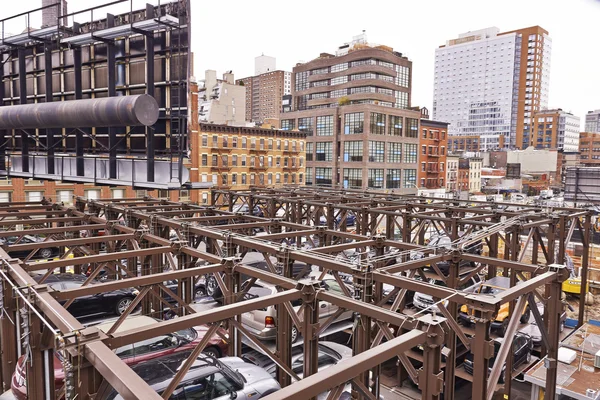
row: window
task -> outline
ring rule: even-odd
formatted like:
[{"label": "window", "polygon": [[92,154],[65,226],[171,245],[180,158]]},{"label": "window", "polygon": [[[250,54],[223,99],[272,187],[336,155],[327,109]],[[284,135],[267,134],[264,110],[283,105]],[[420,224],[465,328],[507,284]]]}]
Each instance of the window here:
[{"label": "window", "polygon": [[334,65],[331,68],[331,73],[343,71],[347,69],[348,67],[348,63],[342,63]]},{"label": "window", "polygon": [[222,176],[222,185],[227,186],[228,184],[228,175],[225,173],[223,173]]},{"label": "window", "polygon": [[[84,193],[84,197],[89,200],[92,199],[99,199],[100,197],[100,190],[94,189],[92,190],[86,190]],[[144,192],[144,195],[140,196],[139,195],[136,197],[142,197],[146,195]],[[29,192],[27,193],[31,193],[33,192]]]},{"label": "window", "polygon": [[423,129],[422,131],[423,135],[422,137],[423,139],[427,139],[427,129]]},{"label": "window", "polygon": [[237,148],[237,143],[238,139],[237,136],[234,136],[232,139],[232,148]]},{"label": "window", "polygon": [[360,112],[360,113],[345,114],[344,119],[344,134],[359,134],[363,133],[364,119],[364,113]]},{"label": "window", "polygon": [[242,167],[246,166],[247,162],[246,164],[246,160],[247,156],[246,155],[242,155],[241,158],[241,165]]},{"label": "window", "polygon": [[295,120],[293,119],[285,119],[281,121],[281,130],[294,130],[295,126]]},{"label": "window", "polygon": [[305,173],[306,176],[305,185],[312,185],[313,183],[313,176],[312,172],[313,168],[311,167],[307,167]]},{"label": "window", "polygon": [[247,147],[247,139],[246,137],[242,137],[242,149],[246,149]]},{"label": "window", "polygon": [[213,135],[212,138],[212,147],[218,147],[218,137],[217,135]]},{"label": "window", "polygon": [[385,114],[377,113],[371,113],[370,130],[371,134],[385,135],[385,126],[386,116]]},{"label": "window", "polygon": [[384,170],[382,169],[369,169],[368,172],[368,187],[371,188],[383,189],[384,175]]},{"label": "window", "polygon": [[268,185],[272,185],[273,183],[273,175],[272,173],[268,173],[267,178]]},{"label": "window", "polygon": [[398,65],[396,65],[397,77],[396,75],[395,83],[400,86],[408,88],[409,84],[409,68],[404,66]]},{"label": "window", "polygon": [[237,167],[237,160],[238,156],[236,155],[232,155],[232,166]]},{"label": "window", "polygon": [[426,155],[427,153],[427,147],[426,145],[422,145],[421,148],[422,149],[421,153],[422,155]]},{"label": "window", "polygon": [[333,136],[333,116],[318,116],[316,123],[316,136]]},{"label": "window", "polygon": [[400,188],[401,176],[401,170],[399,169],[388,169],[387,172],[386,182],[386,186],[389,190],[390,189]]},{"label": "window", "polygon": [[332,168],[328,168],[319,167],[315,168],[315,181],[317,185],[331,185],[332,183]]},{"label": "window", "polygon": [[73,200],[73,191],[67,190],[58,190],[57,193],[57,200],[58,202],[62,202],[66,204],[72,204]]},{"label": "window", "polygon": [[125,190],[123,189],[112,189],[112,198],[115,199],[120,199],[124,198]]},{"label": "window", "polygon": [[276,173],[276,184],[280,184],[281,182],[281,175],[280,173]]},{"label": "window", "polygon": [[332,146],[332,142],[317,142],[316,145],[316,161],[332,161],[333,157]]},{"label": "window", "polygon": [[404,109],[408,108],[408,93],[406,92],[396,91],[395,93],[395,97],[396,101],[395,106],[397,108],[402,108]]},{"label": "window", "polygon": [[[369,162],[377,162],[381,163],[385,162],[385,142],[373,141],[369,141]],[[383,172],[382,175],[383,177]]]},{"label": "window", "polygon": [[206,135],[202,135],[202,145],[203,147],[207,147],[208,145],[208,136]]},{"label": "window", "polygon": [[406,120],[407,128],[406,137],[417,138],[418,138],[418,119],[408,118]]},{"label": "window", "polygon": [[390,116],[390,126],[389,135],[398,136],[402,136],[403,122],[403,117],[401,116]]},{"label": "window", "polygon": [[309,71],[305,71],[303,72],[299,72],[295,74],[295,87],[296,91],[300,91],[305,90],[309,88],[308,78],[309,74]]},{"label": "window", "polygon": [[309,143],[306,143],[306,161],[313,161],[313,153],[314,149],[313,145],[315,145],[311,142],[307,142]]},{"label": "window", "polygon": [[404,171],[404,175],[403,188],[409,188],[413,187],[413,189],[416,185],[416,170],[414,169],[405,169]]},{"label": "window", "polygon": [[301,132],[305,132],[307,136],[312,136],[313,134],[313,118],[311,117],[306,117],[304,118],[299,118],[298,121],[298,128]]},{"label": "window", "polygon": [[331,79],[331,86],[339,84],[347,83],[348,79],[348,76],[344,75],[345,76],[336,77]]},{"label": "window", "polygon": [[329,73],[329,67],[325,67],[323,68],[315,69],[310,71],[311,76],[312,75],[316,75],[325,74]]},{"label": "window", "polygon": [[202,154],[202,160],[201,165],[204,166],[208,166],[208,162],[207,159],[208,155],[206,154]]},{"label": "window", "polygon": [[241,183],[242,185],[246,185],[247,183],[247,174],[243,173],[241,176]]},{"label": "window", "polygon": [[273,150],[273,139],[269,139],[268,142],[268,150]]},{"label": "window", "polygon": [[344,162],[359,162],[363,160],[363,141],[345,141],[344,144]]},{"label": "window", "polygon": [[205,376],[198,378],[193,381],[186,384],[184,389],[185,393],[185,400],[205,400],[220,397],[228,396],[230,392],[235,392],[242,388],[238,388],[233,381],[229,380],[225,375],[219,372],[215,372],[213,375]]},{"label": "window", "polygon": [[388,162],[391,163],[401,163],[402,161],[402,143],[398,143],[390,142],[388,144]]},{"label": "window", "polygon": [[417,144],[405,144],[404,153],[404,162],[407,163],[416,163],[417,161]]},{"label": "window", "polygon": [[218,166],[218,155],[212,155],[212,159],[211,166],[215,167]]},{"label": "window", "polygon": [[223,144],[223,148],[227,148],[229,147],[228,144],[229,140],[228,142],[228,136],[223,136],[222,139]]},{"label": "window", "polygon": [[344,188],[362,188],[362,168],[343,168],[343,182]]},{"label": "window", "polygon": [[7,203],[11,202],[12,196],[12,192],[0,192],[0,203]]}]

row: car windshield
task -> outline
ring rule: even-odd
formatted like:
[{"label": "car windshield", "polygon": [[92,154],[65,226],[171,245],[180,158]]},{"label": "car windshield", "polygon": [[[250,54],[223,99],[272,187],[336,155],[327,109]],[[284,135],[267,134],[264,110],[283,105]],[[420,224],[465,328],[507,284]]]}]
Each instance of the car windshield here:
[{"label": "car windshield", "polygon": [[197,333],[194,329],[190,328],[180,330],[174,333],[173,335],[180,339],[183,339],[190,342],[196,339],[197,335]]}]

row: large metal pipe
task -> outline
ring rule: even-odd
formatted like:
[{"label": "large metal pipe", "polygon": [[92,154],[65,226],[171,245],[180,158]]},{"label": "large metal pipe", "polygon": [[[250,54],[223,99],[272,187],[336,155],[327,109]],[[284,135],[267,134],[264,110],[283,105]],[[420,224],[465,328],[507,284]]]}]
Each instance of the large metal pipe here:
[{"label": "large metal pipe", "polygon": [[0,107],[0,129],[68,128],[89,127],[106,127],[152,125],[157,121],[159,113],[158,104],[152,96],[145,94],[138,95],[66,101],[58,102],[29,104]]}]

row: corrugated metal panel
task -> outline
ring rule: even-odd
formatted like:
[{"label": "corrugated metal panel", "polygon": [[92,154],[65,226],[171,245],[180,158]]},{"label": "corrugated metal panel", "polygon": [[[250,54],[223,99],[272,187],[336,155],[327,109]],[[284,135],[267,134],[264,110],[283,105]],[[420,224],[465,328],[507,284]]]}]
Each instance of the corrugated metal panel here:
[{"label": "corrugated metal panel", "polygon": [[564,198],[568,201],[587,203],[600,203],[600,167],[568,167],[566,170],[565,193]]}]

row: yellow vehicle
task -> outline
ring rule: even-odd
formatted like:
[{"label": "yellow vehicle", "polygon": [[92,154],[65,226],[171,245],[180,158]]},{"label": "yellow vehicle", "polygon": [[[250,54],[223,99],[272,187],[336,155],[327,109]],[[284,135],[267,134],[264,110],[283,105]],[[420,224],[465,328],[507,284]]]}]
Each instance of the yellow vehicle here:
[{"label": "yellow vehicle", "polygon": [[[577,295],[581,294],[581,278],[579,277],[571,277],[562,283],[562,291],[566,293],[573,294],[577,294]],[[586,294],[589,290],[589,282],[586,289]]]},{"label": "yellow vehicle", "polygon": [[[465,291],[477,294],[484,294],[495,295],[510,288],[510,278],[498,276],[475,285],[465,290]],[[509,318],[509,303],[505,303],[500,306],[494,320],[491,324],[491,329],[496,330],[501,337],[504,337],[508,326]],[[460,310],[459,317],[459,321],[465,324],[470,324],[472,321],[473,310],[464,304]],[[520,321],[522,323],[526,323],[530,320],[531,312],[529,305],[528,304],[521,316]]]}]

